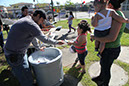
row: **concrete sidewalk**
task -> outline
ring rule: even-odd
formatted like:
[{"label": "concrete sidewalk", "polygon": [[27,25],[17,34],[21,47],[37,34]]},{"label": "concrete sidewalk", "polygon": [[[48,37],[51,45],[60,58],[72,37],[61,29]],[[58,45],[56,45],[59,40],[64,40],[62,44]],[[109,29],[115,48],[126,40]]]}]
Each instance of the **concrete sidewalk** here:
[{"label": "concrete sidewalk", "polygon": [[129,47],[125,46],[122,46],[121,48],[121,52],[118,58],[118,60],[120,60],[121,61],[129,64]]},{"label": "concrete sidewalk", "polygon": [[[119,66],[115,64],[112,65],[111,73],[112,75],[111,80],[109,86],[121,86],[127,83],[128,79],[128,77],[127,73],[124,69]],[[70,53],[69,48],[65,48],[60,50],[63,52],[62,61],[63,67],[67,67],[71,68],[73,64],[74,63],[77,56],[77,54],[75,53]],[[68,33],[68,29],[64,29],[59,32],[56,33],[60,36],[57,37],[57,39],[62,39],[60,40],[66,39],[70,40],[77,37],[77,33],[72,32],[68,34],[67,31]],[[117,60],[119,60],[126,63],[129,63],[129,57],[128,59],[129,55],[129,47],[123,46],[122,45],[121,53]],[[100,70],[100,67],[99,62],[96,62],[92,64],[89,69],[88,72],[90,74],[91,78],[99,74]]]},{"label": "concrete sidewalk", "polygon": [[[122,86],[127,83],[128,79],[128,75],[126,71],[122,68],[119,66],[115,64],[113,64],[111,70],[111,76],[112,74],[111,80],[109,86]],[[60,50],[63,52],[62,61],[63,67],[67,67],[71,68],[73,64],[74,63],[77,56],[77,54],[75,53],[70,53],[69,48],[65,48]],[[92,64],[89,69],[88,72],[90,74],[91,78],[97,76],[100,72],[100,67],[99,62],[96,62]],[[123,48],[121,54],[121,55],[120,55],[118,60],[122,60],[123,62],[124,58],[121,58],[125,56],[123,54],[126,52],[123,53]],[[129,62],[129,58],[125,58],[127,59],[125,61]],[[129,56],[129,52],[127,55]],[[122,54],[123,56],[121,56]]]}]

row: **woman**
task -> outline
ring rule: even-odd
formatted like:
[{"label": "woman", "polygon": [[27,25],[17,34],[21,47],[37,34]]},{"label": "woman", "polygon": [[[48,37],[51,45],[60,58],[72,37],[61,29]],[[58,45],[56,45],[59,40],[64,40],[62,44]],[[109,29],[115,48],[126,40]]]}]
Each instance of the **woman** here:
[{"label": "woman", "polygon": [[72,32],[71,31],[71,27],[74,31],[75,33],[76,29],[72,27],[72,21],[74,17],[73,13],[72,12],[71,10],[70,13],[68,20],[69,29],[68,33]]},{"label": "woman", "polygon": [[[108,86],[111,76],[110,70],[113,63],[115,59],[117,59],[120,53],[121,49],[120,43],[120,39],[125,28],[126,24],[124,23],[122,24],[114,20],[112,22],[112,27],[111,27],[109,35],[108,35],[105,37],[97,38],[99,37],[91,36],[91,39],[94,39],[102,42],[106,42],[104,51],[103,51],[101,56],[102,58],[100,59],[101,71],[99,76],[92,78],[93,81],[97,83],[98,86]],[[125,1],[126,0],[110,0],[108,4],[108,8],[113,9],[120,15],[123,17],[125,17],[124,14],[118,9],[121,7],[121,3]]]}]

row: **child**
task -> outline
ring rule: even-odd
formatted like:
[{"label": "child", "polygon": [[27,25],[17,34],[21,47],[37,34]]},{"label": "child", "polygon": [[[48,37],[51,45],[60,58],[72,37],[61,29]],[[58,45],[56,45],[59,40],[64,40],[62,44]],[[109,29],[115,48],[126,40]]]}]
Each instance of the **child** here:
[{"label": "child", "polygon": [[74,45],[76,49],[80,63],[80,66],[79,64],[77,68],[80,68],[81,66],[82,70],[78,72],[83,73],[87,72],[85,70],[85,58],[88,52],[87,49],[86,45],[87,43],[87,34],[89,30],[90,32],[90,28],[88,22],[86,21],[87,22],[80,23],[78,24],[77,33],[78,31],[78,36],[76,40],[77,41],[72,42],[68,42],[69,45]]},{"label": "child", "polygon": [[[78,61],[79,60],[78,57],[77,57],[74,64],[75,66]],[[85,20],[81,20],[80,23],[87,23],[87,21]],[[93,31],[89,30],[90,33],[93,33],[91,32]]]},{"label": "child", "polygon": [[68,33],[72,32],[71,31],[71,28],[75,30],[74,31],[75,33],[76,29],[72,27],[72,21],[74,17],[73,13],[71,12],[73,11],[70,11],[70,15],[68,19],[69,30]]},{"label": "child", "polygon": [[[125,19],[117,14],[114,10],[108,9],[106,9],[107,0],[106,1],[104,0],[95,0],[94,2],[95,12],[96,12],[98,13],[94,16],[96,17],[93,17],[91,22],[92,26],[93,26],[95,27],[94,34],[96,37],[103,37],[109,34],[109,31],[111,27],[112,22],[112,18],[116,20],[121,23],[129,23],[128,19]],[[105,47],[105,43],[100,42],[96,40],[95,43],[95,51],[98,51],[98,47],[99,49],[99,54],[98,54],[100,57]]]},{"label": "child", "polygon": [[[87,21],[85,20],[81,20],[80,23],[87,23]],[[93,31],[89,30],[90,33],[93,33],[91,32]]]}]

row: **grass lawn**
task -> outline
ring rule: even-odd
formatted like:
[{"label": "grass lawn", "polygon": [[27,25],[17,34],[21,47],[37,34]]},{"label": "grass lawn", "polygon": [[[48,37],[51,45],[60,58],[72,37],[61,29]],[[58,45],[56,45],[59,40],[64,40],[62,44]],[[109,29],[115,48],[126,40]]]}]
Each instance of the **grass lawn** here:
[{"label": "grass lawn", "polygon": [[[0,86],[19,86],[18,82],[13,76],[10,71],[10,68],[9,68],[5,59],[4,54],[0,54]],[[96,52],[94,52],[94,43],[91,43],[90,40],[90,35],[88,35],[88,46],[87,44],[88,50],[88,54],[85,61],[86,63],[86,69],[87,71],[88,69],[93,62],[98,61],[99,61],[99,59],[96,55]],[[81,81],[83,85],[84,86],[96,86],[96,84],[95,83],[91,81],[91,77],[89,76],[88,71],[87,72],[87,73],[83,75],[82,79],[81,77]],[[129,33],[123,33],[121,40],[121,45],[124,46],[129,46]],[[116,60],[114,63],[120,66],[127,72],[128,72],[128,77],[129,75],[129,64],[121,62],[121,61]],[[64,72],[67,74],[69,74],[77,78],[78,78],[79,75],[76,72],[72,72],[75,71],[77,70],[73,69],[73,70],[74,71],[70,72],[70,68],[66,67],[65,69],[64,67]],[[68,25],[66,20],[58,22],[57,22],[56,26],[62,26],[62,28],[68,29]],[[77,24],[83,19],[74,19],[73,22],[73,27],[77,27]],[[8,37],[7,36],[5,31],[3,32],[4,34],[4,38]],[[123,86],[129,86],[129,80],[126,85]],[[90,19],[88,19],[87,20],[90,24]],[[0,50],[1,52],[1,48]]]}]

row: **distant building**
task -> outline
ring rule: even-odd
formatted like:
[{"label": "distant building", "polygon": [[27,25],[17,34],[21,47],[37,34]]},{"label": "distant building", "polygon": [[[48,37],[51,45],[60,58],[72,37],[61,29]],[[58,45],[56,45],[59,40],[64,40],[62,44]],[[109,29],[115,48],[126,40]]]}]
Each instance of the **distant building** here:
[{"label": "distant building", "polygon": [[33,7],[33,3],[26,3],[20,2],[22,3],[18,3],[10,5],[12,8],[16,9],[20,9],[24,6],[26,6],[30,9],[34,8]]},{"label": "distant building", "polygon": [[[121,8],[127,18],[129,19],[129,0],[125,0],[127,1],[123,2],[122,7],[123,8]],[[126,26],[129,30],[129,24],[128,24]]]},{"label": "distant building", "polygon": [[10,9],[13,13],[13,17],[15,17],[15,18],[21,15],[21,9],[23,6],[27,6],[28,8],[28,10],[30,13],[33,12],[33,6],[34,8],[33,3],[26,3],[20,2],[22,3],[18,3],[10,5],[12,7]]},{"label": "distant building", "polygon": [[42,9],[46,11],[50,10],[51,8],[50,3],[37,3],[39,4],[35,4],[35,8],[38,9]]}]

